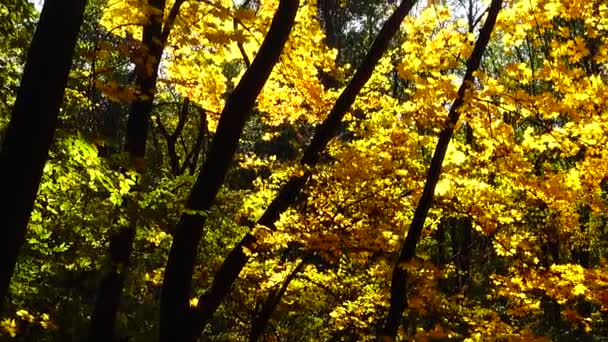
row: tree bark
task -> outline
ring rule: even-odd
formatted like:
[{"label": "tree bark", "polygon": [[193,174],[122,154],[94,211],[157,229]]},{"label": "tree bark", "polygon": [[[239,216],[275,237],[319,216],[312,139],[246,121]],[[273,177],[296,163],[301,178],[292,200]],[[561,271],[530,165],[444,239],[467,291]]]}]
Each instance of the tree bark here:
[{"label": "tree bark", "polygon": [[[342,119],[353,103],[358,93],[370,78],[377,63],[387,49],[391,39],[398,31],[401,23],[416,2],[415,0],[404,0],[386,22],[367,54],[365,59],[345,89],[340,95],[327,118],[317,127],[313,138],[300,161],[300,164],[308,168],[313,168],[318,163],[321,153],[325,148],[330,140],[337,135]],[[199,297],[199,306],[197,306],[196,323],[201,331],[209,321],[227,294],[248,260],[248,256],[243,251],[243,247],[252,250],[257,238],[249,232],[242,239],[232,250],[216,272],[210,289]],[[282,187],[257,223],[274,229],[274,224],[283,212],[292,205],[311,174],[309,170],[302,175],[292,176]]]},{"label": "tree bark", "polygon": [[2,217],[2,238],[0,238],[0,309],[3,305],[22,242],[24,242],[27,226],[55,130],[60,106],[62,102],[78,34],[82,23],[86,0],[47,0],[44,4],[35,34],[32,41],[13,112],[0,153],[0,180],[2,184],[3,200],[0,206],[0,217]]},{"label": "tree bark", "polygon": [[[202,169],[190,194],[187,205],[190,210],[203,212],[209,210],[224,180],[237,148],[240,136],[258,95],[278,60],[294,23],[299,4],[299,0],[281,0],[268,32],[256,56],[239,83],[229,97],[221,114],[216,133]],[[201,330],[192,324],[194,322],[188,307],[191,283],[196,256],[205,221],[204,215],[186,212],[181,215],[176,228],[165,271],[161,299],[160,341],[194,341]]]},{"label": "tree bark", "polygon": [[424,188],[407,235],[394,269],[392,278],[390,308],[384,325],[378,335],[380,341],[391,341],[395,339],[401,322],[401,316],[407,305],[407,271],[403,265],[411,261],[415,255],[417,245],[424,227],[424,222],[430,209],[433,199],[436,185],[440,177],[442,165],[447,149],[460,115],[460,109],[465,103],[465,96],[472,88],[474,79],[473,73],[478,69],[495,24],[497,15],[501,7],[502,0],[492,0],[486,21],[480,33],[471,56],[467,63],[467,69],[457,96],[452,105],[445,126],[440,135],[429,169]]}]

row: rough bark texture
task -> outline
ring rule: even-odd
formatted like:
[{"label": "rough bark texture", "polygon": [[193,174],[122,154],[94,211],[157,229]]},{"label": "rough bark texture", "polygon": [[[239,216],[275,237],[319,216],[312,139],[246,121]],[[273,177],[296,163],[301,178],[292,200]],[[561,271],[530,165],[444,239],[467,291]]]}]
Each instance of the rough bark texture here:
[{"label": "rough bark texture", "polygon": [[[258,95],[264,85],[279,57],[294,24],[299,2],[298,0],[281,0],[267,35],[263,42],[257,55],[228,99],[220,117],[216,133],[202,169],[190,194],[187,205],[191,210],[205,211],[210,208],[223,182],[237,148],[240,136]],[[191,282],[199,242],[201,238],[205,219],[203,215],[184,213],[177,224],[164,276],[161,305],[160,341],[192,341],[202,331],[194,326],[188,307]]]},{"label": "rough bark texture", "polygon": [[497,15],[501,7],[502,0],[492,0],[487,19],[480,33],[471,56],[468,61],[466,73],[456,98],[451,107],[445,127],[441,133],[431,162],[422,195],[415,211],[413,219],[393,272],[391,287],[391,298],[389,311],[384,325],[378,336],[380,341],[392,341],[396,337],[401,321],[402,314],[407,304],[407,271],[402,265],[409,262],[415,257],[416,247],[421,235],[427,215],[432,203],[436,185],[440,177],[442,165],[447,149],[460,115],[460,109],[464,103],[465,95],[472,87],[474,79],[473,73],[478,69],[495,24]]},{"label": "rough bark texture", "polygon": [[[355,100],[356,96],[371,76],[376,65],[388,47],[391,39],[398,31],[401,23],[416,2],[415,0],[404,0],[386,22],[370,49],[364,61],[358,69],[352,79],[337,100],[327,118],[317,127],[313,138],[300,161],[302,165],[310,168],[317,164],[321,153],[325,148],[330,140],[337,135],[341,121]],[[251,250],[257,239],[248,232],[229,254],[216,273],[210,289],[200,296],[196,320],[201,330],[207,324],[227,294],[248,260],[248,258],[243,251],[243,246]],[[282,213],[290,207],[305,184],[311,173],[306,171],[304,175],[292,176],[282,187],[257,223],[272,228]]]},{"label": "rough bark texture", "polygon": [[56,126],[60,106],[63,98],[77,38],[82,21],[86,0],[47,0],[44,4],[35,34],[32,41],[13,112],[0,153],[0,179],[3,197],[0,207],[0,217],[2,217],[0,245],[0,308],[4,302],[20,248],[24,241],[27,226]]},{"label": "rough bark texture", "polygon": [[[152,15],[149,25],[144,26],[142,41],[142,62],[136,66],[135,86],[143,92],[132,104],[129,112],[125,150],[129,154],[131,161],[137,169],[142,169],[146,151],[146,145],[149,120],[152,109],[160,60],[172,26],[184,1],[178,0],[174,3],[163,29],[163,19],[161,15]],[[108,269],[102,278],[97,296],[89,330],[89,341],[111,341],[115,339],[114,332],[116,318],[131,254],[137,223],[137,203],[135,199],[127,198],[125,202],[131,221],[128,227],[119,227],[112,235],[110,239]],[[151,0],[148,5],[155,7],[160,13],[164,12],[165,0]]]}]

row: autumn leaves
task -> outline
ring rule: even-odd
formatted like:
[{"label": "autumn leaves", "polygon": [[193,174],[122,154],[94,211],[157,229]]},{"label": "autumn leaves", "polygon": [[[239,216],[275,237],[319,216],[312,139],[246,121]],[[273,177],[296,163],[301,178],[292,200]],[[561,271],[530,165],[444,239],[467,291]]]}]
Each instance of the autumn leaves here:
[{"label": "autumn leaves", "polygon": [[[105,96],[104,103],[126,101],[130,107],[124,153],[131,156],[129,172],[121,176],[107,172],[103,158],[93,151],[73,162],[87,163],[88,180],[78,183],[96,201],[103,196],[94,187],[94,180],[116,185],[102,206],[93,204],[90,216],[96,216],[95,240],[110,230],[107,272],[97,292],[89,339],[111,340],[123,291],[135,291],[125,280],[131,251],[154,266],[133,267],[145,294],[130,292],[126,299],[156,310],[161,278],[160,329],[161,341],[192,341],[219,321],[230,321],[236,331],[254,341],[294,316],[300,329],[321,316],[322,340],[348,332],[359,339],[396,339],[406,325],[410,336],[442,337],[458,329],[445,317],[463,317],[458,337],[488,336],[506,326],[494,305],[509,296],[513,312],[519,316],[540,309],[532,291],[538,288],[561,302],[581,296],[601,301],[589,279],[602,281],[601,271],[556,264],[561,256],[556,239],[566,234],[578,234],[582,241],[572,255],[587,263],[584,235],[601,227],[599,215],[605,206],[597,181],[605,176],[605,62],[607,53],[600,40],[606,23],[580,11],[606,12],[606,8],[537,0],[539,9],[517,1],[501,9],[501,0],[492,1],[489,7],[471,1],[465,12],[452,15],[446,7],[432,6],[411,16],[415,1],[368,6],[357,2],[356,11],[370,11],[369,51],[352,59],[361,65],[349,66],[336,61],[337,51],[323,44],[330,25],[318,12],[335,15],[356,2],[326,4],[319,10],[314,1],[255,1],[240,9],[230,1],[129,1],[105,9],[102,23],[109,32],[130,33],[129,44],[139,45],[122,57],[121,85],[104,76],[92,81]],[[260,140],[275,141],[278,136],[293,149],[290,157],[277,157],[257,148]],[[263,167],[265,176],[252,171],[246,189],[236,188],[225,180],[230,169],[247,170]],[[105,66],[122,51],[101,43],[98,64]],[[31,220],[43,235],[42,223],[57,219],[49,212],[36,211]],[[70,210],[72,226],[84,221],[67,199],[61,214]],[[570,309],[563,314],[583,325],[586,319]],[[237,324],[230,311],[237,303],[242,317]],[[44,190],[55,197],[67,184]],[[553,22],[563,12],[577,20]],[[208,136],[213,139],[210,149],[201,146]],[[377,8],[391,8],[395,12],[378,14]],[[115,216],[99,214],[115,207]],[[156,330],[156,315],[147,324]],[[478,293],[468,293],[476,284]]]}]

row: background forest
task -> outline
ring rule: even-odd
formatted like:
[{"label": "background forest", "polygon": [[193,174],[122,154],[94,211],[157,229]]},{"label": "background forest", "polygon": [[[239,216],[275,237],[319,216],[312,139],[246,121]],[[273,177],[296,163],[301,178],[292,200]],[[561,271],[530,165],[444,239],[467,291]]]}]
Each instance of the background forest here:
[{"label": "background forest", "polygon": [[606,341],[608,331],[608,101],[608,4],[600,0],[439,0],[46,0],[40,11],[25,0],[1,0],[0,5],[0,265],[0,340],[40,341]]}]

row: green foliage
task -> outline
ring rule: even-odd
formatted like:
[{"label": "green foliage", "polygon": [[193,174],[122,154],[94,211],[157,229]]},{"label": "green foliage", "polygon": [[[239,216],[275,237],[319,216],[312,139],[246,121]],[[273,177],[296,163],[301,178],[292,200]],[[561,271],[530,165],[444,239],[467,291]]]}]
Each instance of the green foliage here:
[{"label": "green foliage", "polygon": [[0,129],[3,129],[8,122],[10,115],[9,111],[15,99],[22,70],[22,66],[25,60],[28,44],[34,32],[36,15],[34,6],[26,0],[7,0],[0,4],[0,41]]}]

